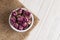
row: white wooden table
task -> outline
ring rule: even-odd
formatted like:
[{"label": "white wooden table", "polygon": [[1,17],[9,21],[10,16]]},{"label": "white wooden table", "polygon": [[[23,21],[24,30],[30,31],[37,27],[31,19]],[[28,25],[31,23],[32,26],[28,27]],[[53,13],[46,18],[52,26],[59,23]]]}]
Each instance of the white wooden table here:
[{"label": "white wooden table", "polygon": [[28,40],[60,40],[60,0],[18,0],[22,2],[20,3],[22,3],[30,10],[34,13],[35,13],[35,14],[40,20],[40,21],[36,27],[32,30],[28,38],[25,39]]}]

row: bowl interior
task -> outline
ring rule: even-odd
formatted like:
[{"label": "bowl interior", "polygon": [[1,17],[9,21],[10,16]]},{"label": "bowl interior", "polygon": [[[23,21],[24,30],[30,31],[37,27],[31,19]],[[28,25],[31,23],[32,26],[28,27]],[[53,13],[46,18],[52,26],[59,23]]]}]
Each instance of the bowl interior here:
[{"label": "bowl interior", "polygon": [[[10,22],[10,20],[12,13],[10,14],[9,19],[9,24],[13,30],[14,30],[18,32],[24,32],[28,30],[32,27],[34,21],[33,14],[29,11],[31,13],[32,21],[31,25],[26,29],[24,30],[19,30],[14,27]],[[22,8],[24,10],[28,10],[26,8]],[[19,9],[19,8],[16,9],[12,11],[15,11]]]}]

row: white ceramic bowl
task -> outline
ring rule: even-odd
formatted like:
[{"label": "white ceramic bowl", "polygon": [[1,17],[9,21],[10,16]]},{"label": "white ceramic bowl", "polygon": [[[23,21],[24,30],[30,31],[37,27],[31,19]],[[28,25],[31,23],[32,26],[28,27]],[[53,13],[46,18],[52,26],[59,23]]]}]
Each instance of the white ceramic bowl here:
[{"label": "white ceramic bowl", "polygon": [[[31,11],[28,10],[30,13],[31,13],[32,18],[32,22],[30,26],[26,29],[24,30],[19,30],[14,27],[13,28],[13,24],[12,26],[10,22],[11,14],[13,13],[10,14],[9,19],[9,24],[13,30],[17,31],[18,32],[26,32],[27,31],[32,27],[34,20],[33,13],[32,15]],[[21,9],[26,10],[27,10],[25,7]],[[15,11],[19,9],[19,8],[16,9],[12,11]]]}]

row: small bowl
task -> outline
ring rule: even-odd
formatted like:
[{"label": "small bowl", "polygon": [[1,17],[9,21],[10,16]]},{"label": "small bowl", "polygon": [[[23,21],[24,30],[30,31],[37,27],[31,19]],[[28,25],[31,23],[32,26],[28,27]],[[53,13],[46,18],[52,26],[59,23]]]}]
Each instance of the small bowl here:
[{"label": "small bowl", "polygon": [[[12,13],[10,14],[9,19],[9,24],[12,29],[18,32],[25,32],[29,30],[32,26],[34,22],[34,18],[32,13],[30,12],[32,11],[29,11],[29,10],[25,8],[20,8],[24,10],[27,10],[32,14],[31,15],[32,19],[32,23],[31,24],[27,29],[23,30],[19,30],[14,27],[10,22],[10,20]],[[15,11],[19,9],[19,8],[16,9],[12,11]]]}]

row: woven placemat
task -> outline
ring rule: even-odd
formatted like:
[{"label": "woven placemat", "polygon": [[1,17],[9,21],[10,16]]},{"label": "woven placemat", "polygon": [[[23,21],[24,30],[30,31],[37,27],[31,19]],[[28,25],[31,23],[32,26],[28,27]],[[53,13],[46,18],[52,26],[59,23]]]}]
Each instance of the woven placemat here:
[{"label": "woven placemat", "polygon": [[23,8],[21,7],[25,8],[25,6],[24,6],[17,0],[0,0],[0,40],[25,40],[25,38],[27,38],[31,30],[35,27],[36,27],[36,23],[37,24],[39,20],[33,13],[34,17],[34,23],[31,29],[23,33],[21,33],[17,32],[10,28],[12,27],[9,26],[8,19],[11,11],[17,8]]}]

